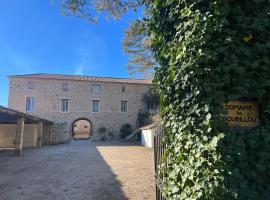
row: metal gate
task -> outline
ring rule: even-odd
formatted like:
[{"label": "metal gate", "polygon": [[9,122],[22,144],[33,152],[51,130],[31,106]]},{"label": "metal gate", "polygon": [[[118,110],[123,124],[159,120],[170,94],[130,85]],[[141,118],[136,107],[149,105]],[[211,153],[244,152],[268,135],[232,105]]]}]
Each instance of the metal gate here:
[{"label": "metal gate", "polygon": [[164,129],[159,125],[160,126],[156,126],[154,134],[154,153],[155,171],[155,175],[156,193],[156,200],[166,200],[162,193],[163,181],[163,177],[160,177],[157,172],[158,172],[158,168],[164,155],[166,147],[166,144],[164,144],[163,139],[165,135]]}]

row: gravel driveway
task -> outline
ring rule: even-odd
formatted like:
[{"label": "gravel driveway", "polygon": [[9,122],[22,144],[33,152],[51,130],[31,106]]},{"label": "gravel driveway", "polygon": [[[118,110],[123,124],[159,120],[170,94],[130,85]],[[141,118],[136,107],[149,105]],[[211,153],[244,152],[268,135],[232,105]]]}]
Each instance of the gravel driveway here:
[{"label": "gravel driveway", "polygon": [[0,152],[0,200],[124,200],[128,199],[135,200],[150,200],[154,199],[154,181],[153,150],[138,146],[133,146],[117,143],[112,144],[106,143],[92,143],[89,141],[76,141],[69,144],[65,144],[50,146],[46,146],[39,149],[32,149],[24,150],[23,156],[14,156],[9,152]]}]

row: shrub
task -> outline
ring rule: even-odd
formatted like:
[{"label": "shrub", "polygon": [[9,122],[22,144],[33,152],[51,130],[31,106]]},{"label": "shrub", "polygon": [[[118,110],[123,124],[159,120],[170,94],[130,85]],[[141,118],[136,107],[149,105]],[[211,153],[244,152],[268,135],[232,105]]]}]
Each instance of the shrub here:
[{"label": "shrub", "polygon": [[126,123],[127,124],[123,124],[120,129],[120,137],[123,139],[127,136],[131,134],[132,132],[132,126],[130,124]]},{"label": "shrub", "polygon": [[105,126],[100,126],[98,130],[98,133],[103,134],[105,134],[107,129],[106,128]]},{"label": "shrub", "polygon": [[114,138],[114,133],[112,131],[108,133],[108,138],[109,136],[110,140],[113,140]]},{"label": "shrub", "polygon": [[101,141],[106,141],[107,139],[107,137],[106,136],[102,136],[101,139]]}]

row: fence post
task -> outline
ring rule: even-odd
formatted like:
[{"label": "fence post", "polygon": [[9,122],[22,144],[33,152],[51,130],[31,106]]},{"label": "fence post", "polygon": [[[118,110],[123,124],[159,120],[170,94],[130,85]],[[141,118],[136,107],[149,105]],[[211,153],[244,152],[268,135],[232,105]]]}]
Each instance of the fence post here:
[{"label": "fence post", "polygon": [[157,126],[155,129],[154,136],[154,156],[155,172],[155,176],[156,194],[156,200],[166,200],[162,193],[162,183],[163,179],[158,174],[158,170],[160,163],[161,165],[161,160],[164,155],[165,151],[166,145],[163,144],[163,138],[165,134],[165,133],[161,126]]}]

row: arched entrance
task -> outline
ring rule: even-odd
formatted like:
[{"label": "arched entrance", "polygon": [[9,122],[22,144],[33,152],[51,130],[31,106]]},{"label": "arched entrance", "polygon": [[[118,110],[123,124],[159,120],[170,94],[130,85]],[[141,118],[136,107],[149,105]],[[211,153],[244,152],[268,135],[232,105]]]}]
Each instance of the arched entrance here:
[{"label": "arched entrance", "polygon": [[75,120],[72,125],[72,135],[74,139],[89,139],[91,135],[91,128],[92,130],[91,122],[87,119],[83,118],[82,118]]}]

